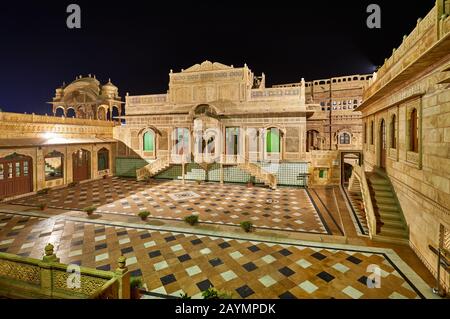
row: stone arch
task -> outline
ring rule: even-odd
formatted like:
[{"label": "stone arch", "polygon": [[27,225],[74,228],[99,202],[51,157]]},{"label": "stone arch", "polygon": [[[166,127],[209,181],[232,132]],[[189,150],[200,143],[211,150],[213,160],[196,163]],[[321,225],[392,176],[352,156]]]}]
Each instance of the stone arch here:
[{"label": "stone arch", "polygon": [[74,118],[78,117],[75,115],[77,115],[75,109],[72,107],[67,107],[66,110],[66,117],[69,118]]}]

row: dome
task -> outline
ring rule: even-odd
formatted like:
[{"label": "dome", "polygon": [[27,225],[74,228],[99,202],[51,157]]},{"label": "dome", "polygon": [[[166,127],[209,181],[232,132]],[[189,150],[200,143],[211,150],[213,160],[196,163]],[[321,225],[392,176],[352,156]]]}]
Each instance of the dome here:
[{"label": "dome", "polygon": [[117,90],[118,88],[112,83],[110,79],[109,78],[108,83],[107,83],[101,87],[103,88],[101,89],[113,90]]}]

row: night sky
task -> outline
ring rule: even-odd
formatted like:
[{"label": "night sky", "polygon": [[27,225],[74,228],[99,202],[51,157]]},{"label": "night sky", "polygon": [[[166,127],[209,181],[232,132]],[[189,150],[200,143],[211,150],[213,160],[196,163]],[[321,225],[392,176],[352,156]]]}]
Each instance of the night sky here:
[{"label": "night sky", "polygon": [[[255,74],[265,73],[267,85],[297,82],[302,77],[308,80],[358,73],[370,73],[390,55],[393,47],[398,47],[404,34],[409,34],[416,25],[417,18],[425,16],[434,4],[434,0],[407,1],[336,1],[272,1],[273,5],[268,5],[266,1],[96,1],[61,1],[1,1],[0,9],[0,108],[8,112],[51,113],[51,106],[45,103],[52,100],[55,88],[74,80],[77,75],[95,74],[103,84],[110,77],[117,86],[122,97],[129,91],[131,95],[162,93],[167,91],[169,70],[178,71],[205,60],[215,61],[238,67],[247,64]],[[371,3],[380,4],[382,12],[382,29],[368,29],[366,25],[366,6]],[[66,25],[66,8],[72,2],[81,6],[82,29],[68,29]]]}]

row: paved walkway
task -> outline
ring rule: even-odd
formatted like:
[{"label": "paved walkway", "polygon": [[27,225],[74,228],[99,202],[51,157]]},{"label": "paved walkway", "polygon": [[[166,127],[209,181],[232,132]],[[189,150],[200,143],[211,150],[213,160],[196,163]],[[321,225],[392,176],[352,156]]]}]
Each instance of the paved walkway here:
[{"label": "paved walkway", "polygon": [[90,206],[96,206],[101,213],[108,213],[130,215],[136,215],[139,211],[144,210],[151,212],[152,217],[181,220],[185,217],[191,215],[198,215],[201,222],[238,225],[243,221],[249,220],[257,227],[262,228],[320,234],[327,234],[331,233],[320,212],[316,210],[306,190],[301,188],[280,188],[275,191],[267,188],[259,187],[248,188],[242,185],[232,184],[205,183],[198,185],[193,182],[188,182],[184,185],[179,181],[163,181],[139,182],[129,179],[113,178],[98,180],[80,184],[76,186],[51,191],[47,194],[38,195],[22,198],[12,202],[16,204],[38,206],[43,203],[47,203],[51,207],[69,210],[80,209]]},{"label": "paved walkway", "polygon": [[[47,218],[32,212],[21,215],[0,213],[0,251],[41,259],[44,246],[49,242],[55,244],[55,250],[63,263],[69,263],[106,270],[115,269],[118,257],[122,254],[127,257],[127,264],[133,276],[142,276],[148,290],[155,293],[178,296],[183,292],[198,298],[201,292],[211,286],[231,293],[236,298],[421,298],[419,287],[423,284],[414,273],[407,269],[399,258],[392,258],[392,251],[359,247],[312,243],[295,244],[261,240],[249,240],[224,236],[215,236],[150,229],[146,226],[135,224],[122,224],[98,220],[78,219],[62,216]],[[381,287],[377,289],[367,287],[368,265],[377,265],[381,272]]]}]

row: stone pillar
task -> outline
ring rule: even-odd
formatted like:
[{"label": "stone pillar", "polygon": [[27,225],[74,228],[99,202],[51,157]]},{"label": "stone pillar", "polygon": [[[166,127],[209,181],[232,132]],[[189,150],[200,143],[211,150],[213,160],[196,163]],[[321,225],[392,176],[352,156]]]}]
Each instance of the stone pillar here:
[{"label": "stone pillar", "polygon": [[58,263],[59,259],[54,253],[54,246],[50,243],[45,246],[44,255],[40,264],[40,274],[41,290],[46,296],[52,297],[53,294],[52,289],[53,289],[52,284],[52,273],[51,264],[55,262]]},{"label": "stone pillar", "polygon": [[126,257],[122,256],[118,258],[118,267],[115,272],[120,278],[119,279],[119,289],[118,298],[121,299],[130,299],[130,272],[129,274],[128,269],[126,266]]}]

